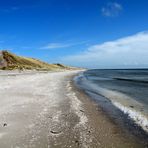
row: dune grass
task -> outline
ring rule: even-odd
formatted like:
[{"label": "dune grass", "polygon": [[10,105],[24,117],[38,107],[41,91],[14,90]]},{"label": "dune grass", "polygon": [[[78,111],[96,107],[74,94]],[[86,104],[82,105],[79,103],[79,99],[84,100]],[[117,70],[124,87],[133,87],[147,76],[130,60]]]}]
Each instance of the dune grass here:
[{"label": "dune grass", "polygon": [[61,64],[49,64],[45,62],[41,61],[37,59],[24,57],[18,56],[14,54],[7,51],[2,51],[2,55],[4,60],[5,60],[7,66],[6,66],[1,69],[5,69],[12,70],[17,69],[24,70],[22,69],[34,70],[32,69],[39,70],[55,70],[66,69],[70,69],[70,67],[65,66]]}]

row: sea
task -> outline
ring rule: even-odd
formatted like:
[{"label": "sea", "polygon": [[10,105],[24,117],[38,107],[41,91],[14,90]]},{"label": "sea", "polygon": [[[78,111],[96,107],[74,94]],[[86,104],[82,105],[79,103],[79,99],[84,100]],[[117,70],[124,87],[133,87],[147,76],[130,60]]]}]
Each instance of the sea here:
[{"label": "sea", "polygon": [[[131,121],[138,127],[144,131],[146,133],[148,133],[148,69],[91,69],[93,70],[88,70],[83,72],[78,76],[74,79],[77,81],[77,85],[93,98],[99,105],[101,105],[104,110],[105,111],[109,113],[115,120],[119,120],[120,116],[125,115],[124,119],[126,118],[125,117]],[[118,114],[117,111],[123,112],[122,113],[122,114]]]}]

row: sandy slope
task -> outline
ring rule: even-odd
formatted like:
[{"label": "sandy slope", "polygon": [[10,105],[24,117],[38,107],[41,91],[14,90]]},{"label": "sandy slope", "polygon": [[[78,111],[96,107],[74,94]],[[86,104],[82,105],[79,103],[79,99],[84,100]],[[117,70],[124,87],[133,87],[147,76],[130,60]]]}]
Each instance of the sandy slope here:
[{"label": "sandy slope", "polygon": [[102,117],[102,112],[98,113],[95,106],[89,102],[85,95],[84,95],[72,87],[71,79],[73,75],[78,73],[78,71],[68,71],[66,72],[48,73],[44,73],[22,74],[17,75],[13,72],[11,72],[8,77],[5,71],[5,73],[0,72],[0,148],[63,148],[70,147],[75,148],[79,147],[83,148],[88,147],[94,148],[101,147],[139,147],[138,145],[129,142],[119,134],[115,133],[115,128],[103,115]]}]

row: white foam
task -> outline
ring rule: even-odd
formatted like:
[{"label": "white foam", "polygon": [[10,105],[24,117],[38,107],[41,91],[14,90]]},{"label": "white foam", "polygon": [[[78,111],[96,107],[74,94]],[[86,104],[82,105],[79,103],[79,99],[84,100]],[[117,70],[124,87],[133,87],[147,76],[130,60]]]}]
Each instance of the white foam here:
[{"label": "white foam", "polygon": [[135,123],[139,125],[141,127],[147,132],[148,132],[148,118],[144,115],[142,113],[130,108],[125,106],[118,102],[112,102],[114,105],[126,114],[128,114],[128,115],[131,119],[135,121]]},{"label": "white foam", "polygon": [[[122,93],[115,91],[110,90],[105,88],[99,87],[99,86],[88,81],[84,76],[80,75],[79,78],[81,78],[82,82],[82,88],[86,89],[86,90],[95,92],[109,99],[112,103],[115,106],[126,114],[138,125],[145,131],[148,132],[148,115],[143,113],[144,112],[140,112],[140,109],[143,108],[143,105],[132,98],[123,93]],[[136,105],[136,108],[133,108],[127,107],[134,104],[135,107]]]}]

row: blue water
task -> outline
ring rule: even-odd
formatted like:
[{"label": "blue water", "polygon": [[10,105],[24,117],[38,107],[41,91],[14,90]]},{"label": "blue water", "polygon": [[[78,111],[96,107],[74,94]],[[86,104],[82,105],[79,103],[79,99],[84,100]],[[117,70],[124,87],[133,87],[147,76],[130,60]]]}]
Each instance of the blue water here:
[{"label": "blue water", "polygon": [[94,93],[102,96],[111,101],[112,104],[130,117],[136,124],[140,126],[147,132],[148,132],[148,69],[131,69],[111,70],[100,70],[94,69],[96,70],[90,70],[86,71],[82,74],[79,76],[78,80],[81,85],[82,88],[88,92]]}]

